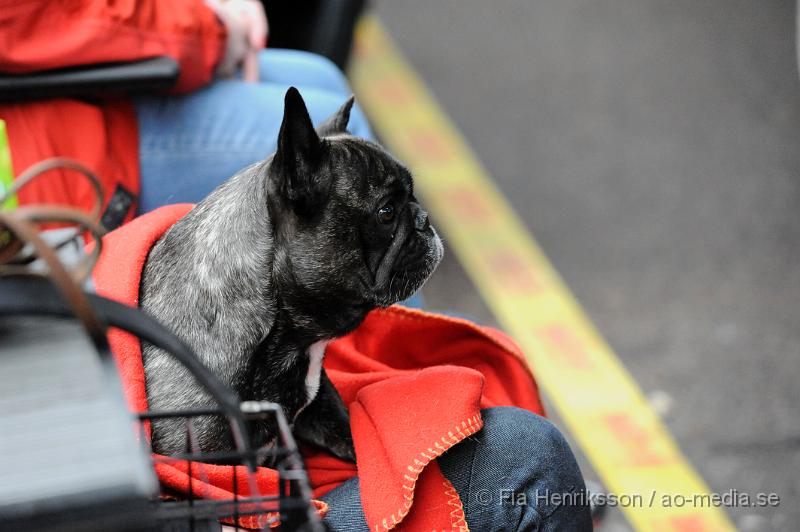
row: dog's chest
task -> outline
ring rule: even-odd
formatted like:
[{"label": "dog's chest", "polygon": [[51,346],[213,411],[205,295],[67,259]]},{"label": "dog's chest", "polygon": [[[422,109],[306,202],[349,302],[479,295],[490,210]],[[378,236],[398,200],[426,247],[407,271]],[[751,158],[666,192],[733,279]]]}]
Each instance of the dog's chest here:
[{"label": "dog's chest", "polygon": [[319,390],[322,364],[328,340],[324,340],[313,343],[308,349],[307,353],[309,357],[309,363],[308,370],[305,381],[307,400],[307,404],[311,402],[316,396]]}]

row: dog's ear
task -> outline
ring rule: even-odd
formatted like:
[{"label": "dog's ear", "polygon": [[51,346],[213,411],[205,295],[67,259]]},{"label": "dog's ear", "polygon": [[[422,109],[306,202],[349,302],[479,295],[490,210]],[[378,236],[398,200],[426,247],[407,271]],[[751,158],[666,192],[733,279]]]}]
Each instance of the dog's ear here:
[{"label": "dog's ear", "polygon": [[321,136],[325,136],[340,133],[348,133],[347,128],[355,97],[351,96],[337,111],[322,123],[317,129],[318,134]]},{"label": "dog's ear", "polygon": [[318,171],[323,151],[322,142],[314,128],[305,104],[298,90],[290,86],[285,95],[284,115],[278,138],[277,147],[270,170],[270,177],[276,181],[277,191],[292,209],[300,216],[311,215],[324,200],[329,188],[329,184]]}]

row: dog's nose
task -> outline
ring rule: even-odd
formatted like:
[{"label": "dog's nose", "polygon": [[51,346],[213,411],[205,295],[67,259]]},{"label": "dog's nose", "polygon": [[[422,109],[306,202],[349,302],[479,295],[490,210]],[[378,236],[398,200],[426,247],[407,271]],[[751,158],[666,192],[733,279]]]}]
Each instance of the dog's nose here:
[{"label": "dog's nose", "polygon": [[422,209],[419,205],[415,203],[411,205],[414,221],[415,229],[419,231],[423,231],[427,230],[430,226],[430,224],[427,212]]}]

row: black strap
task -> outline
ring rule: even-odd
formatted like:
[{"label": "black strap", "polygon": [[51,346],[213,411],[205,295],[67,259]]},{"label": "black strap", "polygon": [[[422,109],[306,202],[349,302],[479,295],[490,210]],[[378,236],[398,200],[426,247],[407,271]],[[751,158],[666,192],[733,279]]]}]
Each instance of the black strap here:
[{"label": "black strap", "polygon": [[67,97],[95,96],[110,93],[128,93],[166,89],[173,87],[180,75],[180,65],[168,55],[136,61],[77,66],[69,68],[24,74],[0,74],[0,101],[10,101]]}]

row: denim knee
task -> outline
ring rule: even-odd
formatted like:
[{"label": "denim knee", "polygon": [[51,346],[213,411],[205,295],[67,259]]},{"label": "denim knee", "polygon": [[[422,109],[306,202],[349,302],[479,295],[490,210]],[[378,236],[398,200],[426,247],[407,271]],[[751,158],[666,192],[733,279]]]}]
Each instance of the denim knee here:
[{"label": "denim knee", "polygon": [[336,93],[346,97],[352,92],[344,74],[335,63],[323,56],[306,51],[282,49],[266,49],[260,56],[260,66],[262,74],[262,81],[273,83],[283,83],[311,87]]},{"label": "denim knee", "polygon": [[512,407],[496,407],[483,410],[482,415],[484,423],[483,431],[485,435],[482,444],[486,452],[495,453],[498,459],[506,462],[509,467],[518,466],[521,461],[527,461],[533,455],[547,459],[546,463],[557,467],[574,460],[571,450],[563,435],[548,419],[523,409]]},{"label": "denim knee", "polygon": [[[522,409],[510,407],[498,407],[483,410],[484,428],[440,457],[438,462],[442,472],[455,487],[464,506],[466,520],[471,530],[536,530],[542,532],[591,531],[591,520],[586,504],[556,503],[546,496],[546,492],[564,494],[583,491],[583,478],[564,437],[548,420]],[[366,530],[366,525],[361,508],[358,480],[352,479],[322,498],[332,505],[326,521],[332,530]]]},{"label": "denim knee", "polygon": [[346,94],[352,92],[346,77],[342,70],[331,60],[326,57],[308,52],[300,52],[307,55],[310,66],[313,71],[313,76],[320,82],[320,86],[328,90]]},{"label": "denim knee", "polygon": [[[518,529],[547,531],[556,530],[591,530],[591,521],[585,499],[581,497],[585,489],[581,472],[565,438],[551,422],[533,413],[515,407],[499,407],[482,410],[484,425],[482,430],[441,457],[439,463],[442,471],[458,491],[464,505],[467,521],[472,529],[491,530]],[[566,499],[570,500],[566,504],[560,503]]]}]

